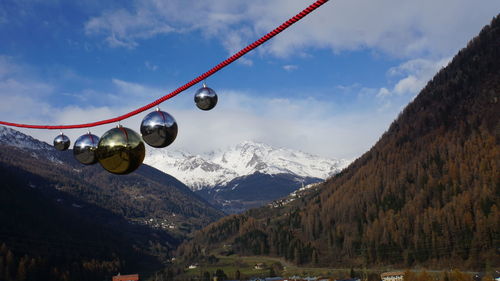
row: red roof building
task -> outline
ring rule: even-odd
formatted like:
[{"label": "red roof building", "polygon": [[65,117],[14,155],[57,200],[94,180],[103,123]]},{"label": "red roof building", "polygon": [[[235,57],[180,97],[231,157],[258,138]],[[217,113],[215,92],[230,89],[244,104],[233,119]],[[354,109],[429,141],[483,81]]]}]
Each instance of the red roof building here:
[{"label": "red roof building", "polygon": [[120,274],[116,276],[113,276],[112,281],[139,281],[139,276],[138,274],[128,275],[120,275]]}]

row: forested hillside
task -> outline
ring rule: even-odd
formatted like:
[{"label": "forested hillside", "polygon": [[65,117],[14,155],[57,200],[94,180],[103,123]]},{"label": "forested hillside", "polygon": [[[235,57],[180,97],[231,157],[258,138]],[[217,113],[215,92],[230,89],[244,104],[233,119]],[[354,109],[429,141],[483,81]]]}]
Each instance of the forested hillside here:
[{"label": "forested hillside", "polygon": [[174,178],[155,169],[144,165],[131,175],[119,176],[108,173],[98,166],[83,166],[74,159],[71,151],[59,152],[52,147],[14,130],[0,127],[0,280],[102,280],[120,272],[145,272],[157,269],[170,258],[170,253],[192,230],[203,227],[223,214]]},{"label": "forested hillside", "polygon": [[403,266],[426,265],[437,267],[456,267],[479,269],[500,265],[500,176],[500,17],[496,17],[466,48],[459,52],[448,66],[440,71],[405,109],[373,147],[343,171],[300,199],[285,205],[251,210],[242,215],[226,217],[198,232],[194,239],[179,248],[178,255],[188,262],[224,248],[224,253],[233,252],[244,255],[267,255],[283,257],[298,264],[325,266],[356,266],[389,264]]},{"label": "forested hillside", "polygon": [[[48,188],[42,181],[32,174],[27,173],[14,169],[8,169],[0,166],[0,176],[2,180],[0,191],[0,280],[99,280],[105,277],[110,277],[127,266],[136,269],[140,267],[140,259],[148,260],[154,264],[158,262],[143,251],[136,251],[132,245],[143,241],[135,241],[121,231],[127,225],[123,219],[120,226],[120,219],[104,210],[94,207],[86,212],[99,217],[105,216],[111,221],[115,220],[115,228],[108,227],[99,220],[94,221],[77,208],[60,203],[36,189],[41,188]],[[75,198],[62,195],[58,199],[81,203]],[[37,181],[37,188],[33,185],[28,183]],[[137,227],[135,231],[140,231],[141,227]]]}]

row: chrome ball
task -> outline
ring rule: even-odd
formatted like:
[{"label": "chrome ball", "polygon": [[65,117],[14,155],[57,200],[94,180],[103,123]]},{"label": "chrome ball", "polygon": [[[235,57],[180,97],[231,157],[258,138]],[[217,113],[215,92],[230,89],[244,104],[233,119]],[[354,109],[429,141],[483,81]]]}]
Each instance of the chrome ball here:
[{"label": "chrome ball", "polygon": [[167,146],[171,144],[176,138],[178,132],[178,128],[177,124],[175,120],[169,113],[158,110],[154,112],[152,112],[145,116],[141,124],[140,129],[142,136],[143,140],[149,145],[156,148],[162,148]]},{"label": "chrome ball", "polygon": [[75,142],[73,148],[73,154],[76,160],[85,165],[89,165],[97,163],[96,152],[99,140],[99,137],[89,133],[79,137]]},{"label": "chrome ball", "polygon": [[53,142],[54,147],[58,150],[60,151],[64,151],[68,149],[70,145],[70,139],[65,135],[61,133],[60,135],[56,136]]},{"label": "chrome ball", "polygon": [[105,170],[112,173],[121,175],[130,173],[137,169],[143,162],[145,155],[145,146],[139,134],[128,128],[119,126],[106,132],[100,139],[97,147],[96,154],[98,161]]},{"label": "chrome ball", "polygon": [[205,85],[203,85],[203,87],[198,90],[195,94],[194,100],[198,108],[202,110],[210,110],[216,106],[218,99],[217,95],[214,90],[210,88]]}]

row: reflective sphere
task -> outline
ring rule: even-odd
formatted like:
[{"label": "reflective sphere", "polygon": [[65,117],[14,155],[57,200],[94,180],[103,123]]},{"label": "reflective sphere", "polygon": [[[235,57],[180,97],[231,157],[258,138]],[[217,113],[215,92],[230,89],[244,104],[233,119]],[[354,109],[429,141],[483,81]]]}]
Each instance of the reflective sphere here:
[{"label": "reflective sphere", "polygon": [[139,134],[128,128],[119,126],[119,127],[109,130],[100,138],[96,152],[97,159],[103,168],[108,171],[115,174],[127,174],[132,172],[138,168],[143,162],[145,155],[145,146]]},{"label": "reflective sphere", "polygon": [[176,122],[174,118],[169,114],[159,110],[149,113],[143,120],[140,129],[142,136],[143,140],[149,145],[153,147],[160,148],[165,147],[171,144],[175,139],[177,135],[178,131],[178,127]]},{"label": "reflective sphere", "polygon": [[198,108],[202,110],[210,110],[216,106],[218,99],[217,95],[213,89],[209,88],[204,85],[203,87],[198,90],[195,94],[194,100]]},{"label": "reflective sphere", "polygon": [[60,151],[64,151],[68,149],[70,145],[70,139],[65,135],[61,133],[61,134],[56,137],[55,138],[53,142],[54,147],[58,150]]},{"label": "reflective sphere", "polygon": [[74,157],[82,164],[89,165],[97,163],[96,151],[99,141],[99,137],[98,137],[89,133],[79,137],[74,143],[73,152]]}]

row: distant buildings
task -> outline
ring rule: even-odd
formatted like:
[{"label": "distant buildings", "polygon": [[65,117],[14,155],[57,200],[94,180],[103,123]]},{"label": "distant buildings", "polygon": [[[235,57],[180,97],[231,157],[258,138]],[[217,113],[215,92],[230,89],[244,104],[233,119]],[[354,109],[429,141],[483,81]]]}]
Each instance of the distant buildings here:
[{"label": "distant buildings", "polygon": [[401,271],[397,271],[399,272],[386,272],[381,274],[381,277],[382,281],[403,281],[405,273]]},{"label": "distant buildings", "polygon": [[267,266],[263,263],[257,263],[256,265],[255,263],[254,269],[259,270],[265,269],[266,267]]},{"label": "distant buildings", "polygon": [[113,276],[112,281],[139,281],[139,276],[138,274],[128,275],[124,275],[118,274],[117,276]]}]

